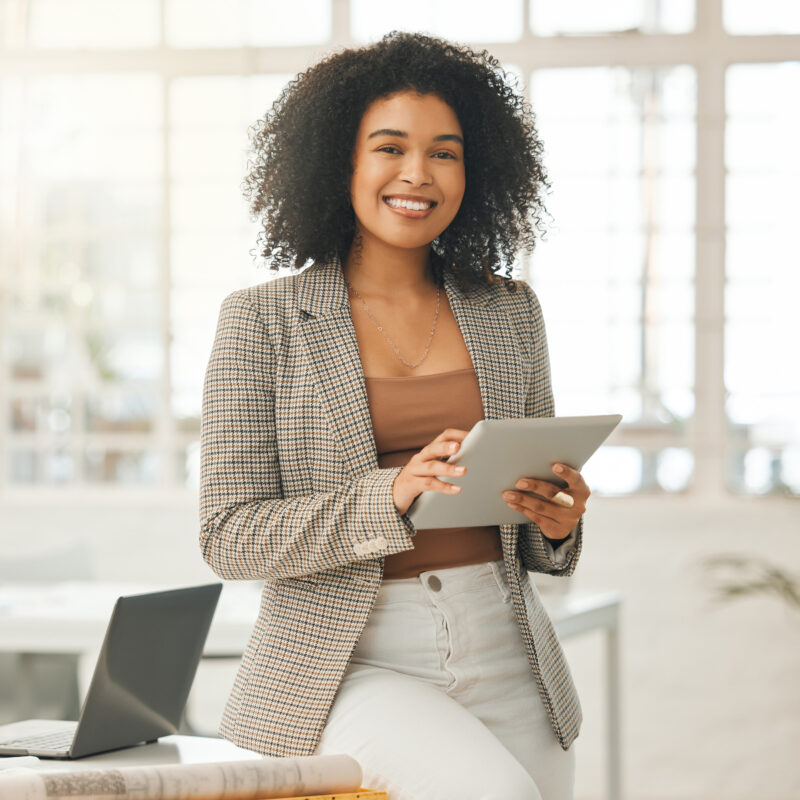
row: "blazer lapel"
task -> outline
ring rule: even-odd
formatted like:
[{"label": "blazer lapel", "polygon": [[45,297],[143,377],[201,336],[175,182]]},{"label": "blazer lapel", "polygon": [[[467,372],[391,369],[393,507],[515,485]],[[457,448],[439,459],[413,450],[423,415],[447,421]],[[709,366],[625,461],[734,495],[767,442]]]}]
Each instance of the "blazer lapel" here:
[{"label": "blazer lapel", "polygon": [[[524,416],[525,394],[521,352],[521,344],[518,340],[514,326],[497,302],[497,296],[489,286],[482,286],[467,294],[462,293],[450,273],[444,273],[448,299],[470,355],[478,378],[485,419],[515,418]],[[497,291],[507,291],[502,288]]]},{"label": "blazer lapel", "polygon": [[[355,477],[379,466],[363,371],[353,324],[340,259],[335,259],[328,263],[316,263],[298,275],[297,303],[304,316],[300,328],[322,401],[328,413],[332,432],[338,441],[350,476]],[[519,341],[511,321],[496,304],[496,296],[490,287],[481,287],[468,294],[462,293],[451,274],[445,273],[445,291],[476,371],[486,420],[524,416],[524,383]]]},{"label": "blazer lapel", "polygon": [[340,263],[338,259],[329,263],[315,263],[298,276],[298,307],[306,315],[300,326],[300,331],[305,341],[310,367],[314,374],[321,399],[327,411],[333,436],[338,440],[343,458],[350,477],[356,477],[378,466],[376,445],[373,434],[363,371]]}]

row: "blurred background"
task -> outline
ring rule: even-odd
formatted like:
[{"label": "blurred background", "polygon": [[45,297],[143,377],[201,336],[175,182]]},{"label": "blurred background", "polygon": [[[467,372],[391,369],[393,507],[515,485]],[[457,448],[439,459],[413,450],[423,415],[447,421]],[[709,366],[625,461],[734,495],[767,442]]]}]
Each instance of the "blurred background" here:
[{"label": "blurred background", "polygon": [[[557,414],[623,413],[623,424],[584,470],[593,493],[586,519],[584,552],[576,574],[557,587],[570,592],[616,590],[621,598],[620,629],[622,784],[630,800],[786,799],[800,797],[800,586],[800,358],[800,249],[796,235],[800,211],[800,4],[791,0],[491,0],[408,0],[400,4],[345,0],[0,0],[0,580],[29,579],[182,584],[214,579],[196,547],[201,386],[221,301],[228,292],[275,277],[255,263],[256,230],[240,189],[248,159],[247,131],[293,76],[336,49],[374,41],[391,29],[423,31],[492,52],[531,102],[544,143],[553,223],[534,253],[513,266],[539,293],[548,329]],[[576,790],[578,800],[603,797],[606,774],[605,644],[599,631],[564,643],[584,705]],[[193,701],[197,729],[213,733],[236,666],[232,660],[201,666]],[[52,574],[35,563],[64,551],[81,555]],[[14,719],[14,683],[6,677],[0,716]],[[553,582],[532,575],[546,593]]]}]

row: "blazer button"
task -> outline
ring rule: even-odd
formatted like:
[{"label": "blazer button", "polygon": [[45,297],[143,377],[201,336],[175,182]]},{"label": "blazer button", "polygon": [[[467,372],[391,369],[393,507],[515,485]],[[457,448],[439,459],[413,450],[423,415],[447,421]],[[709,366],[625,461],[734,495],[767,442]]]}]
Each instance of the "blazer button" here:
[{"label": "blazer button", "polygon": [[431,590],[437,592],[441,590],[442,584],[439,578],[435,575],[428,576],[428,584]]}]

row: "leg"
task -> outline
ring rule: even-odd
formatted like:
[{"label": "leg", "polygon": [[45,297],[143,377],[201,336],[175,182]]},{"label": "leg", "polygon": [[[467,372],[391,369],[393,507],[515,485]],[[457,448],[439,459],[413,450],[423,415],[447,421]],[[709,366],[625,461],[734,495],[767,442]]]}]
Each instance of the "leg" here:
[{"label": "leg", "polygon": [[349,667],[338,692],[315,754],[347,753],[359,761],[364,771],[363,786],[387,792],[392,800],[441,800],[446,797],[464,800],[542,800],[542,795],[527,771],[482,722],[439,688],[417,679],[384,668],[355,663]]},{"label": "leg", "polygon": [[494,575],[480,571],[462,584],[456,569],[437,572],[443,588],[436,596],[434,613],[441,618],[442,637],[446,637],[444,666],[452,680],[446,692],[485,725],[534,780],[544,800],[566,800],[573,797],[575,762],[575,745],[565,752],[558,742],[535,683],[517,624],[502,562],[494,566]]}]

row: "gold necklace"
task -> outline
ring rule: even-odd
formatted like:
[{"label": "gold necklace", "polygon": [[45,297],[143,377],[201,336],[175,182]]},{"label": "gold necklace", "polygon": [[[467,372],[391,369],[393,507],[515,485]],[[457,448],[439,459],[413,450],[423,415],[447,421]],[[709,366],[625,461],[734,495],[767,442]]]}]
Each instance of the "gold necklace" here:
[{"label": "gold necklace", "polygon": [[429,352],[431,343],[433,338],[437,323],[440,303],[440,291],[437,285],[437,296],[436,310],[432,328],[429,337],[425,350],[421,359],[415,364],[411,364],[404,359],[400,354],[398,349],[394,343],[385,332],[382,327],[370,312],[368,307],[362,296],[358,293],[350,283],[346,280],[347,286],[361,301],[368,315],[375,325],[392,347],[397,357],[407,366],[412,369],[417,367],[422,364]]}]

